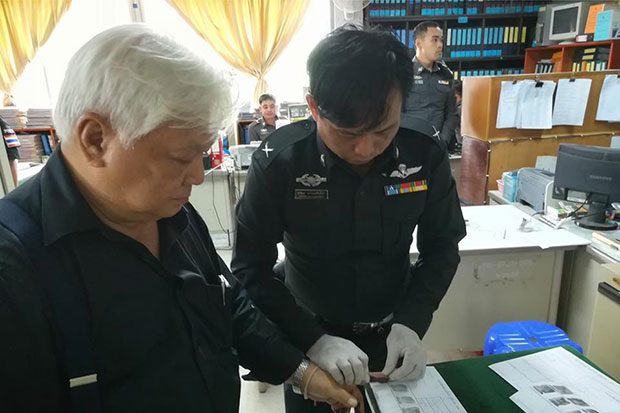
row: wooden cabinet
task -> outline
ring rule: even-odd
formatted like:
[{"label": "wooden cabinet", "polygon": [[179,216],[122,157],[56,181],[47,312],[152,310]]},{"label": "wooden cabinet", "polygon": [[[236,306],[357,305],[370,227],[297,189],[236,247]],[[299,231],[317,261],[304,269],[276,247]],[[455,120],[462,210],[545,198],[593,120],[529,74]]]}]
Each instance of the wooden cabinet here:
[{"label": "wooden cabinet", "polygon": [[[557,155],[559,143],[568,143],[599,146],[610,146],[611,136],[620,134],[620,123],[600,122],[595,120],[600,92],[605,75],[617,72],[580,72],[575,74],[567,73],[481,77],[466,78],[464,82],[461,127],[463,142],[459,189],[460,200],[469,205],[487,204],[487,191],[497,189],[496,180],[501,177],[502,172],[528,166],[534,166],[538,155]],[[502,81],[524,80],[528,79],[555,80],[572,77],[579,78],[591,78],[592,82],[583,126],[558,126],[545,130],[518,129],[514,128],[496,129],[496,122],[501,85]]]}]

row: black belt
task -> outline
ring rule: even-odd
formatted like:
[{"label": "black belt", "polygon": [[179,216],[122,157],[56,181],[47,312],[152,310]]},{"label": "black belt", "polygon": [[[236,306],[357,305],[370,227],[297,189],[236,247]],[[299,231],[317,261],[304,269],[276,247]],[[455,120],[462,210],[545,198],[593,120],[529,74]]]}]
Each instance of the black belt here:
[{"label": "black belt", "polygon": [[319,316],[317,317],[320,323],[321,324],[328,328],[350,332],[361,335],[377,333],[381,334],[390,326],[394,317],[393,313],[391,313],[380,321],[372,322],[354,322],[349,324],[339,323],[334,323]]}]

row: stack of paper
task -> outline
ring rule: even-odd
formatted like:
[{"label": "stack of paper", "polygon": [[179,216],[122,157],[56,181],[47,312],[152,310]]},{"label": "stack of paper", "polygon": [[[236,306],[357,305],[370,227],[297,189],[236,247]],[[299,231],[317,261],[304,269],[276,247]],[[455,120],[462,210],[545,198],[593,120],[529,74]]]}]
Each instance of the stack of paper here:
[{"label": "stack of paper", "polygon": [[10,128],[15,129],[19,128],[20,122],[19,124],[18,118],[19,110],[15,107],[5,107],[0,109],[0,117],[7,123]]},{"label": "stack of paper", "polygon": [[620,385],[563,348],[559,347],[529,355],[493,364],[489,367],[519,391],[509,398],[527,413],[555,413],[559,412],[576,413],[605,413],[620,412]]},{"label": "stack of paper", "polygon": [[620,105],[617,103],[620,102],[620,75],[614,75],[606,75],[601,89],[596,116],[596,121],[620,122]]},{"label": "stack of paper", "polygon": [[507,81],[502,82],[501,87],[496,124],[496,128],[543,129],[552,129],[552,118],[553,96],[555,89],[555,81],[543,81],[527,80],[518,82],[514,81],[513,82]]},{"label": "stack of paper", "polygon": [[416,381],[400,381],[384,383],[370,383],[366,389],[373,413],[466,413],[466,411],[434,366],[428,366],[426,370],[424,377]]},{"label": "stack of paper", "polygon": [[33,128],[50,127],[53,125],[52,114],[52,110],[49,108],[29,108],[27,113],[28,121],[28,127]]}]

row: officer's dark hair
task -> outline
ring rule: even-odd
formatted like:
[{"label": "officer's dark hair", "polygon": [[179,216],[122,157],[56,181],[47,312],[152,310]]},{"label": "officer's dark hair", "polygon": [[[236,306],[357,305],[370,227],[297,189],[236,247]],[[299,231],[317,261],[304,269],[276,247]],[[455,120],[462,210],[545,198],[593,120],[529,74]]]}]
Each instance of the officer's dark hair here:
[{"label": "officer's dark hair", "polygon": [[345,25],[332,32],[315,47],[310,54],[307,63],[307,70],[310,82],[310,93],[317,105],[320,116],[327,119],[339,127],[369,130],[378,126],[387,116],[387,102],[391,92],[396,89],[402,93],[403,104],[408,94],[413,76],[413,67],[406,47],[390,32],[377,28],[362,28],[351,25]]},{"label": "officer's dark hair", "polygon": [[269,94],[265,93],[267,94],[262,94],[259,98],[259,104],[261,104],[266,100],[270,100],[274,102],[276,102],[276,101],[275,97],[271,94]]},{"label": "officer's dark hair", "polygon": [[413,36],[414,40],[420,39],[423,38],[426,33],[429,29],[434,27],[439,29],[441,30],[442,29],[440,25],[436,22],[432,21],[424,21],[415,26],[415,27],[413,31]]},{"label": "officer's dark hair", "polygon": [[455,80],[454,82],[454,86],[455,92],[457,95],[462,96],[462,81],[458,80]]}]

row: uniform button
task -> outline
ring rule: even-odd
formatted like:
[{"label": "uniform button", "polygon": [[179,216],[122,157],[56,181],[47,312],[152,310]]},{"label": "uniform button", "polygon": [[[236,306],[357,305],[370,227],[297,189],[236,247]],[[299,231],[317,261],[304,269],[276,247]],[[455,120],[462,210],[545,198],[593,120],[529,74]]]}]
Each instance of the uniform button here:
[{"label": "uniform button", "polygon": [[365,195],[365,191],[360,191],[359,195],[361,196],[359,197],[364,197]]}]

